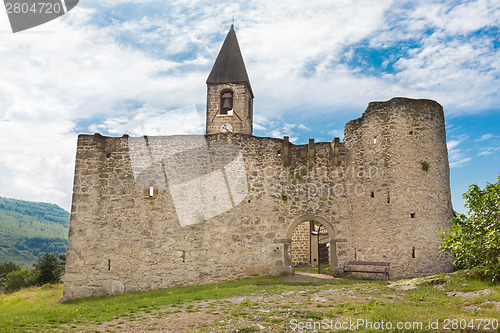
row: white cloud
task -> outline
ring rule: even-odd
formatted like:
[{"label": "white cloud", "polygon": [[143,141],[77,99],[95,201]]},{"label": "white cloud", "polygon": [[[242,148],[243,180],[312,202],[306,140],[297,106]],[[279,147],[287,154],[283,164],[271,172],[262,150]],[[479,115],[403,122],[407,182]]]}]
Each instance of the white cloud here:
[{"label": "white cloud", "polygon": [[493,151],[489,150],[485,150],[477,154],[477,156],[487,156],[493,154]]},{"label": "white cloud", "polygon": [[204,134],[204,129],[205,121],[197,110],[195,105],[193,105],[166,112],[160,109],[156,109],[148,105],[136,110],[138,112],[130,118],[123,117],[119,117],[107,120],[100,124],[94,124],[89,127],[93,132],[108,133],[111,135],[116,135],[129,134],[134,136],[151,135],[165,135],[188,134]]},{"label": "white cloud", "polygon": [[410,11],[410,25],[416,30],[427,28],[438,28],[450,34],[463,34],[475,31],[486,26],[498,26],[500,22],[499,5],[498,1],[492,0],[469,1],[456,5],[452,2],[447,2],[437,3],[434,1],[423,1],[412,11]]},{"label": "white cloud", "polygon": [[449,163],[450,167],[454,168],[463,166],[473,158],[466,156],[464,152],[459,148],[457,147],[464,141],[468,139],[465,135],[458,140],[452,140],[447,142],[448,153]]},{"label": "white cloud", "polygon": [[472,159],[473,158],[467,157],[466,158],[456,159],[452,160],[450,163],[450,167],[454,168],[455,167],[460,167],[464,165]]},{"label": "white cloud", "polygon": [[69,210],[74,166],[74,159],[76,152],[76,134],[72,133],[73,123],[61,121],[52,121],[40,125],[35,122],[17,121],[0,121],[0,168],[1,172],[0,183],[1,195],[21,199],[56,203]]},{"label": "white cloud", "polygon": [[477,141],[485,141],[490,139],[493,138],[493,135],[490,133],[482,135],[479,139],[475,140]]},{"label": "white cloud", "polygon": [[299,140],[299,136],[305,131],[309,131],[309,128],[302,124],[298,124],[286,122],[283,124],[278,121],[272,121],[267,123],[267,128],[261,129],[265,136],[269,136],[271,137],[283,139],[284,136],[289,136],[290,142],[294,143]]},{"label": "white cloud", "polygon": [[460,144],[460,141],[458,140],[447,141],[447,146],[448,150],[452,150],[453,149]]},{"label": "white cloud", "polygon": [[477,156],[486,156],[494,154],[498,151],[500,151],[500,147],[485,147],[480,150],[482,151],[478,153]]},{"label": "white cloud", "polygon": [[344,132],[343,130],[330,130],[329,132],[328,130],[328,135],[332,136],[333,137],[338,137],[342,140],[343,140]]}]

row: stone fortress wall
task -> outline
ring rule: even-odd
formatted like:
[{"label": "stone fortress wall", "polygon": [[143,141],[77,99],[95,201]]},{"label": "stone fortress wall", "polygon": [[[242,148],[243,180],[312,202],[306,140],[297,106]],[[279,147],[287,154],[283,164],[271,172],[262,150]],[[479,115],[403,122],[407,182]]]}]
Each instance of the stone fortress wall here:
[{"label": "stone fortress wall", "polygon": [[144,137],[106,137],[99,135],[80,135],[78,139],[70,230],[64,290],[64,300],[205,283],[219,282],[250,276],[291,272],[291,241],[294,228],[306,221],[317,221],[329,229],[331,269],[338,272],[348,260],[391,261],[391,278],[411,277],[451,271],[451,259],[438,251],[439,232],[449,231],[452,213],[443,108],[435,101],[395,98],[389,101],[370,103],[362,117],[346,124],[344,141],[322,142],[294,145],[283,139],[257,137],[244,134],[228,133],[194,136]]}]

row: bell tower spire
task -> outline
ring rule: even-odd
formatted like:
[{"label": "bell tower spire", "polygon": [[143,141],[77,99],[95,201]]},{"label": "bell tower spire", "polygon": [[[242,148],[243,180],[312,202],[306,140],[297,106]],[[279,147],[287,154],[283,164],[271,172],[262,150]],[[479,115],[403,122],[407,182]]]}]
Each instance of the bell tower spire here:
[{"label": "bell tower spire", "polygon": [[234,29],[234,24],[232,24],[207,80],[207,103],[206,134],[210,134],[231,132],[252,135],[253,125],[253,93]]}]

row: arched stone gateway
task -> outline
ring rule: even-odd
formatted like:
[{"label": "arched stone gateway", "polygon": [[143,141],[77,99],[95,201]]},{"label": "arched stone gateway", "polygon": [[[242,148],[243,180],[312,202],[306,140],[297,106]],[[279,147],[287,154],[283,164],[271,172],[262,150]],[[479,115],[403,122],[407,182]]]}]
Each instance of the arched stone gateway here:
[{"label": "arched stone gateway", "polygon": [[288,244],[288,249],[285,253],[285,258],[284,262],[289,264],[288,271],[292,272],[291,262],[292,264],[292,248],[291,248],[293,232],[294,232],[295,228],[304,222],[310,221],[314,221],[319,223],[328,231],[329,239],[330,259],[329,263],[331,272],[338,272],[340,269],[338,265],[337,246],[337,242],[346,242],[346,239],[336,239],[335,235],[335,230],[333,226],[329,221],[322,217],[317,215],[311,214],[307,214],[301,216],[293,221],[291,225],[288,228],[286,239],[286,244]]}]

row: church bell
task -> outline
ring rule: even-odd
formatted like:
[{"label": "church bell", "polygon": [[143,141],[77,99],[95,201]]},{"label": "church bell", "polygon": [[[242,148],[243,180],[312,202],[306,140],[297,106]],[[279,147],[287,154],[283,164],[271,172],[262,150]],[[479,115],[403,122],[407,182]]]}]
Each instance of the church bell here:
[{"label": "church bell", "polygon": [[223,100],[222,111],[227,111],[232,109],[232,107],[231,98],[224,98]]}]

